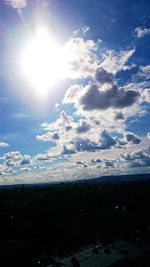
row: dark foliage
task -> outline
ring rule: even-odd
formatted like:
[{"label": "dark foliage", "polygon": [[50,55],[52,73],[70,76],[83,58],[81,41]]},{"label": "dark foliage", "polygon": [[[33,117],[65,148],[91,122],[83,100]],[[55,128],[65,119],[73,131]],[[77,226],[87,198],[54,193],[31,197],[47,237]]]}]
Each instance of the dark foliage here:
[{"label": "dark foliage", "polygon": [[144,235],[148,238],[148,230],[146,230],[150,224],[150,183],[142,182],[137,183],[115,184],[81,184],[37,187],[17,188],[13,188],[1,189],[0,194],[0,261],[2,266],[35,266],[39,259],[42,258],[45,265],[52,260],[49,255],[56,255],[63,256],[78,248],[87,244],[95,243],[98,240],[103,243],[107,243],[123,235],[127,237],[132,235],[135,231],[139,230],[141,234],[141,239]]}]

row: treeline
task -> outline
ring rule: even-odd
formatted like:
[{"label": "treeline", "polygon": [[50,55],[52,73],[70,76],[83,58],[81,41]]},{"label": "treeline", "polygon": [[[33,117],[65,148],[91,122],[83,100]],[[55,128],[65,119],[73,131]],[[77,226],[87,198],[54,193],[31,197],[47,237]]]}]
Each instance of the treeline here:
[{"label": "treeline", "polygon": [[[120,237],[127,238],[135,231],[140,230],[140,235],[144,237],[144,232],[148,230],[148,226],[150,226],[150,183],[143,183],[116,184],[92,184],[94,185],[83,184],[52,186],[43,187],[13,188],[5,189],[0,191],[0,263],[3,266],[35,266],[39,258],[45,255],[57,255],[62,256],[84,245],[94,243],[98,240],[103,243],[108,243]],[[146,232],[146,236],[148,239],[148,232]]]}]

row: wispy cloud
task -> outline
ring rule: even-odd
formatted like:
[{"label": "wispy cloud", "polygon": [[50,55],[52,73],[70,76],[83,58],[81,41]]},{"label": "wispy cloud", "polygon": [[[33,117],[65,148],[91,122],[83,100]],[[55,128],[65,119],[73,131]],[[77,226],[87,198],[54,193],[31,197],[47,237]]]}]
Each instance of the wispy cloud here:
[{"label": "wispy cloud", "polygon": [[6,3],[7,4],[16,9],[20,9],[25,7],[27,4],[28,0],[4,0]]},{"label": "wispy cloud", "polygon": [[74,31],[73,34],[75,37],[82,36],[83,35],[90,30],[90,27],[88,26],[84,26]]},{"label": "wispy cloud", "polygon": [[123,70],[129,70],[135,67],[135,65],[133,64],[128,65],[127,63],[130,57],[134,54],[135,50],[134,48],[132,49],[122,50],[118,52],[116,51],[110,50],[106,50],[104,56],[103,56],[104,58],[100,65],[102,67],[109,72],[115,74],[120,71]]},{"label": "wispy cloud", "polygon": [[137,38],[141,38],[145,36],[146,35],[150,35],[150,28],[142,27],[137,27],[137,29],[136,27],[134,31],[137,37]]}]

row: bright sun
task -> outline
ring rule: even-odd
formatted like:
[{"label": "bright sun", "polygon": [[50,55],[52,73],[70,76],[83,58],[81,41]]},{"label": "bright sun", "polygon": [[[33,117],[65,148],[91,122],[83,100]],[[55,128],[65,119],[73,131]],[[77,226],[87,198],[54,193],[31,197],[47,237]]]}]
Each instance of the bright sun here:
[{"label": "bright sun", "polygon": [[36,34],[25,47],[23,51],[22,60],[21,58],[21,63],[25,77],[29,80],[33,87],[36,92],[41,95],[45,95],[53,84],[59,80],[67,77],[69,69],[68,60],[69,53],[65,50],[57,45],[48,31],[44,28],[39,28]]}]

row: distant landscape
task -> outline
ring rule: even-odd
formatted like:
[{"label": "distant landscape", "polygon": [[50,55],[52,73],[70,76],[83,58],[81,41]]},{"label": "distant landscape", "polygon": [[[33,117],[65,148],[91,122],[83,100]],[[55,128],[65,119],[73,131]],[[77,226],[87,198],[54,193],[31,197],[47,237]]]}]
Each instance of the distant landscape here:
[{"label": "distant landscape", "polygon": [[58,180],[56,183],[56,181],[36,183],[15,184],[5,185],[0,185],[0,190],[5,188],[9,188],[11,187],[15,188],[26,187],[34,187],[32,186],[39,187],[43,186],[47,187],[49,185],[55,185],[72,184],[76,184],[85,183],[89,184],[102,183],[121,183],[135,181],[150,181],[150,174],[148,173],[144,174],[136,174],[122,175],[118,175],[102,176],[97,178],[85,179],[75,179],[77,180],[64,179],[64,181],[59,182]]},{"label": "distant landscape", "polygon": [[[97,243],[107,244],[121,238],[124,239],[129,239],[138,233],[140,239],[150,240],[150,233],[149,229],[150,225],[150,184],[148,175],[144,175],[143,180],[141,175],[134,181],[127,181],[126,183],[118,182],[101,183],[97,180],[88,183],[84,182],[68,184],[50,185],[35,185],[15,187],[1,187],[0,196],[0,259],[3,266],[21,266],[37,266],[38,261],[44,257],[63,257],[84,246]],[[124,180],[128,180],[127,176]]]}]

